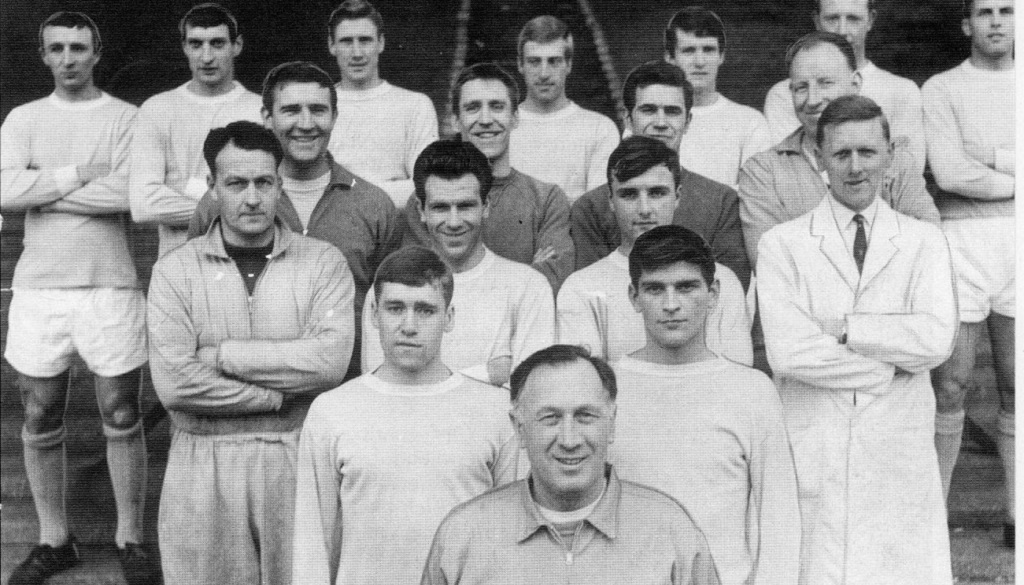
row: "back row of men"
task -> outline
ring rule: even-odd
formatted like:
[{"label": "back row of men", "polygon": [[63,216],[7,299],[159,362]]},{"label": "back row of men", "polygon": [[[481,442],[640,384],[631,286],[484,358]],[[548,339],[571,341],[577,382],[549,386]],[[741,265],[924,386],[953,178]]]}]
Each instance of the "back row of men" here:
[{"label": "back row of men", "polygon": [[[145,453],[138,407],[139,369],[146,360],[146,319],[119,212],[160,223],[161,257],[191,235],[197,239],[157,264],[149,301],[150,354],[155,386],[176,422],[172,462],[160,510],[164,570],[178,580],[223,581],[201,571],[254,570],[277,583],[291,539],[288,500],[297,434],[314,394],[362,372],[381,377],[406,354],[434,347],[443,366],[489,384],[507,384],[514,367],[557,338],[634,369],[640,378],[659,374],[658,365],[704,363],[717,354],[748,365],[754,361],[750,310],[744,298],[758,249],[769,251],[758,271],[768,353],[783,399],[801,493],[807,582],[836,580],[859,564],[897,573],[933,565],[941,582],[949,572],[942,500],[955,462],[979,323],[989,318],[1002,401],[999,442],[1013,494],[1013,124],[1012,0],[981,0],[967,5],[963,28],[972,40],[972,57],[925,86],[929,161],[944,192],[939,205],[957,273],[961,334],[932,394],[926,372],[948,356],[956,319],[944,243],[905,216],[936,222],[940,218],[920,176],[923,160],[903,150],[900,131],[894,108],[847,96],[868,90],[862,40],[875,15],[865,2],[822,2],[815,23],[848,34],[810,33],[787,54],[793,109],[801,126],[774,148],[720,147],[725,130],[696,134],[702,108],[731,103],[714,90],[717,67],[724,60],[725,30],[712,12],[685,8],[668,24],[665,61],[645,63],[628,75],[623,90],[631,138],[619,145],[614,123],[567,101],[563,85],[571,67],[572,37],[552,16],[533,19],[520,33],[519,62],[529,93],[520,105],[516,80],[494,64],[479,64],[461,72],[451,94],[462,143],[435,144],[436,119],[428,99],[381,82],[376,61],[384,42],[380,15],[365,2],[346,2],[330,17],[330,45],[342,71],[341,84],[308,62],[279,65],[266,78],[261,101],[232,80],[233,61],[243,46],[233,17],[218,5],[198,5],[181,22],[183,47],[193,67],[193,80],[135,109],[96,89],[90,74],[102,49],[96,25],[84,15],[58,12],[40,27],[41,54],[54,73],[55,94],[14,110],[2,124],[2,210],[27,210],[25,250],[16,270],[6,357],[18,372],[26,407],[25,462],[41,526],[40,542],[13,582],[36,582],[78,556],[64,515],[64,410],[70,354],[80,353],[96,377],[118,512],[117,542],[127,577],[153,569],[141,537]],[[792,582],[794,531],[784,520],[777,540],[766,535],[774,521],[743,527],[753,513],[796,518],[787,478],[757,477],[764,485],[728,484],[744,497],[714,499],[726,480],[706,470],[733,459],[728,446],[708,450],[714,462],[686,460],[680,452],[708,442],[708,434],[661,438],[666,457],[622,456],[615,469],[654,468],[656,475],[628,474],[681,500],[705,533],[723,582]],[[432,246],[455,274],[444,342],[388,341],[381,323],[380,289],[370,292],[375,271],[402,243]],[[765,417],[779,398],[758,397],[752,370],[707,373],[702,370],[663,372],[664,382],[643,381],[644,429],[675,410],[647,388],[712,387],[723,404],[701,407],[731,420],[754,408],[729,437],[779,433],[782,417]],[[697,280],[673,275],[645,285],[626,260],[644,233],[674,222],[715,258]],[[799,257],[790,232],[770,228],[804,216],[822,240],[822,258]],[[423,125],[393,114],[425,102],[432,130],[420,145],[399,149]],[[880,531],[889,497],[914,506],[905,527]],[[373,428],[344,432],[393,468],[398,455],[378,448]],[[740,194],[693,171],[729,163]],[[807,386],[839,391],[852,405],[796,399]],[[215,504],[239,489],[261,509],[223,510]],[[851,478],[832,474],[867,454],[886,455]],[[381,546],[379,524],[356,541],[359,559]],[[745,139],[756,134],[749,107],[743,115],[713,114],[707,124],[744,117]],[[221,472],[231,485],[198,484],[226,460],[238,467]],[[889,249],[880,235],[896,224],[910,239]],[[656,344],[661,329],[682,335],[700,344]],[[273,132],[278,152],[251,126],[230,123],[257,120]],[[834,256],[825,248],[827,221],[841,234]],[[695,289],[715,299],[696,310],[684,298]],[[270,152],[272,172],[252,173],[256,155]],[[389,169],[357,169],[359,156],[373,165],[405,157]],[[747,500],[776,489],[782,502],[764,505]],[[828,133],[818,123],[832,101],[837,107]],[[648,294],[660,300],[649,319],[639,299]],[[334,244],[317,249],[288,230]],[[667,482],[678,466],[702,472]],[[826,256],[842,280],[824,278]],[[658,230],[669,249],[688,246]],[[784,439],[761,447],[789,453]],[[381,486],[357,482],[362,497]],[[743,451],[736,465],[758,465]],[[277,256],[291,268],[271,272]],[[205,528],[209,538],[181,539]],[[899,263],[912,249],[925,256]],[[768,466],[786,476],[786,463]]]}]

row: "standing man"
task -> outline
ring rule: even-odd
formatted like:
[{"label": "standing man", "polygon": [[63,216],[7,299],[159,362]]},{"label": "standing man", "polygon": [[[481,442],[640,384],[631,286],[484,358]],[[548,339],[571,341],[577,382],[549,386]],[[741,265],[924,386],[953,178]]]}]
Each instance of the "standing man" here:
[{"label": "standing man", "polygon": [[97,25],[84,13],[59,11],[47,18],[39,28],[40,55],[53,74],[53,94],[13,109],[0,127],[0,210],[26,212],[24,249],[15,268],[5,357],[16,372],[26,415],[22,435],[25,468],[40,527],[39,543],[11,575],[11,585],[37,584],[81,561],[76,539],[69,533],[66,506],[66,431],[64,419],[68,396],[72,355],[78,353],[95,377],[96,394],[107,444],[107,458],[117,511],[115,539],[126,580],[131,584],[146,583],[156,576],[156,566],[143,544],[143,521],[147,464],[139,401],[140,368],[146,361],[145,302],[126,241],[128,198],[127,160],[136,108],[96,88],[92,71],[101,57],[102,43]]},{"label": "standing man", "polygon": [[[744,238],[752,266],[756,269],[758,244],[762,235],[775,225],[794,219],[813,210],[830,192],[829,176],[814,155],[818,120],[829,103],[842,96],[859,94],[863,78],[856,68],[856,56],[852,45],[842,36],[829,32],[812,32],[796,41],[787,51],[786,60],[790,75],[789,84],[793,107],[802,125],[775,146],[751,158],[744,165],[739,176],[740,216],[743,224]],[[896,144],[891,161],[886,167],[879,196],[894,210],[912,217],[937,224],[939,216],[931,197],[926,190],[920,166],[906,148]]]},{"label": "standing man", "polygon": [[668,225],[652,229],[638,238],[629,255],[629,301],[641,317],[647,343],[614,365],[621,393],[618,403],[617,438],[609,456],[623,477],[661,489],[683,504],[706,536],[722,581],[727,584],[796,583],[799,569],[800,532],[796,477],[780,402],[774,385],[764,374],[716,355],[705,341],[707,322],[721,296],[718,270],[709,246],[695,233],[679,226]]},{"label": "standing man", "polygon": [[353,345],[352,307],[354,286],[344,257],[332,245],[291,232],[274,219],[282,183],[277,171],[283,157],[280,143],[271,131],[244,120],[211,131],[203,147],[219,212],[205,235],[187,242],[160,260],[154,268],[149,294],[148,320],[153,383],[175,426],[161,498],[159,532],[164,579],[168,583],[289,583],[298,434],[314,395],[342,383]]},{"label": "standing man", "polygon": [[[681,171],[675,151],[659,141],[642,136],[632,136],[624,140],[612,153],[608,166],[609,195],[622,238],[619,248],[601,260],[572,274],[558,293],[557,312],[559,342],[589,347],[593,355],[615,362],[644,345],[644,320],[630,307],[628,258],[638,237],[659,226],[670,225],[679,203],[679,179]],[[710,308],[706,317],[707,345],[715,354],[748,366],[752,364],[751,322],[747,312],[743,289],[735,274],[727,267],[717,264],[715,289],[718,302]],[[705,329],[702,323],[701,344]]]},{"label": "standing man", "polygon": [[518,438],[532,466],[528,477],[473,499],[452,511],[437,530],[421,582],[425,585],[464,583],[518,584],[527,583],[649,584],[715,584],[719,582],[708,544],[686,510],[665,494],[643,485],[619,479],[606,457],[615,435],[616,376],[606,363],[576,346],[558,345],[541,350],[527,358],[512,375],[512,421]]},{"label": "standing man", "polygon": [[452,371],[440,359],[442,337],[462,315],[455,315],[450,304],[454,287],[451,269],[431,250],[411,245],[390,255],[377,270],[371,311],[384,351],[384,363],[377,369],[319,397],[312,406],[302,431],[299,452],[293,572],[294,583],[414,583],[421,575],[433,534],[444,517],[453,507],[514,478],[518,448],[512,438],[506,393]]},{"label": "standing man", "polygon": [[[891,124],[894,141],[908,148],[915,161],[917,173],[922,173],[925,163],[925,142],[922,121],[922,103],[921,92],[914,81],[881,69],[866,57],[866,38],[876,20],[875,0],[817,0],[817,9],[810,14],[816,30],[838,34],[844,37],[853,47],[856,59],[856,69],[862,78],[861,94],[870,98],[881,106]],[[773,143],[781,141],[801,125],[791,106],[789,80],[783,79],[773,86],[767,94],[764,107]]]},{"label": "standing man", "polygon": [[[496,63],[480,63],[461,70],[452,89],[452,98],[461,139],[476,146],[490,161],[493,179],[492,186],[487,196],[489,212],[482,225],[484,244],[498,255],[517,262],[531,265],[547,277],[553,291],[557,289],[573,269],[575,252],[569,232],[569,205],[564,193],[558,186],[542,182],[512,168],[509,161],[509,138],[518,122],[519,89],[515,79]],[[404,210],[404,236],[406,242],[430,246],[430,237],[419,218],[420,200],[414,194],[409,197]]]},{"label": "standing man", "polygon": [[[540,273],[526,265],[499,257],[483,243],[482,225],[489,213],[488,194],[492,187],[491,169],[486,157],[470,142],[438,141],[427,147],[417,160],[414,175],[420,219],[431,239],[433,248],[453,270],[456,291],[450,305],[457,317],[452,329],[442,342],[441,359],[449,367],[474,379],[500,386],[507,382],[512,369],[529,354],[554,342],[555,331],[554,300],[550,285]],[[372,335],[363,337],[363,372],[373,372],[384,362],[383,347]],[[369,330],[373,314],[368,305],[363,308],[363,328]]]},{"label": "standing man", "polygon": [[974,359],[982,324],[986,322],[992,346],[1000,402],[997,443],[1006,476],[1008,518],[1004,533],[1006,545],[1014,546],[1014,491],[1015,255],[1015,137],[1014,0],[977,0],[965,2],[963,31],[971,40],[971,56],[957,67],[932,77],[924,86],[925,125],[930,163],[940,190],[935,199],[942,218],[942,227],[950,246],[957,278],[961,325],[951,358],[935,372],[937,406],[936,441],[944,490],[946,496],[960,447],[964,422],[964,400],[973,383]]},{"label": "standing man", "polygon": [[608,156],[620,140],[617,125],[606,116],[581,108],[565,95],[565,84],[572,67],[573,38],[566,24],[553,16],[539,16],[529,21],[518,34],[518,67],[526,82],[527,95],[520,108],[518,127],[512,132],[511,149],[512,166],[542,181],[555,184],[562,188],[571,203],[588,191],[603,183]]},{"label": "standing man", "polygon": [[[276,208],[279,219],[291,230],[332,244],[343,253],[354,278],[355,296],[356,343],[346,380],[358,376],[360,372],[359,344],[361,337],[359,316],[375,270],[382,260],[400,245],[397,211],[387,194],[335,162],[328,151],[331,132],[337,117],[336,91],[327,73],[311,63],[296,61],[279,65],[269,72],[263,84],[263,123],[277,136],[284,153],[279,172],[282,178],[283,194]],[[212,222],[219,204],[211,193],[200,201],[189,231],[189,238],[205,234]]]},{"label": "standing man", "polygon": [[678,11],[669,22],[665,31],[665,49],[666,61],[680,68],[695,90],[690,120],[679,147],[680,163],[684,168],[735,189],[739,170],[743,163],[753,155],[773,145],[765,117],[758,111],[730,100],[717,91],[717,81],[719,70],[726,58],[726,37],[724,25],[715,13],[703,7],[691,6]]},{"label": "standing man", "polygon": [[392,85],[379,76],[379,58],[385,47],[383,18],[372,4],[364,0],[345,0],[330,14],[328,25],[328,49],[338,63],[341,79],[337,86],[339,112],[331,136],[329,149],[339,163],[384,189],[399,208],[413,191],[412,176],[414,163],[420,152],[439,137],[437,115],[431,100],[425,95]]},{"label": "standing man", "polygon": [[[628,113],[627,121],[634,136],[646,136],[661,141],[674,151],[678,151],[688,126],[693,102],[693,88],[680,68],[661,61],[651,61],[638,66],[626,78],[623,85],[623,97]],[[678,179],[678,204],[672,222],[697,232],[710,243],[718,261],[732,270],[746,289],[749,283],[750,273],[739,216],[739,202],[735,190],[682,167]],[[611,203],[609,183],[604,183],[577,200],[571,207],[571,231],[576,249],[576,269],[580,270],[609,255],[621,245],[622,237]]]},{"label": "standing man", "polygon": [[948,530],[934,443],[935,400],[928,373],[950,355],[957,324],[957,309],[948,248],[939,228],[894,211],[881,196],[893,149],[883,111],[868,98],[847,95],[832,102],[821,115],[817,131],[817,156],[829,176],[832,193],[808,214],[773,228],[761,239],[758,290],[769,361],[776,377],[794,452],[803,525],[802,583],[825,584],[948,584],[952,582]]},{"label": "standing man", "polygon": [[160,257],[186,240],[187,229],[198,202],[208,190],[206,179],[209,175],[201,149],[210,129],[238,120],[260,121],[260,98],[234,80],[234,60],[242,53],[243,41],[235,16],[218,4],[205,3],[194,6],[179,23],[182,47],[192,72],[192,79],[179,87],[153,96],[143,103],[135,124],[131,155],[130,201],[133,220],[140,223],[158,223]]}]

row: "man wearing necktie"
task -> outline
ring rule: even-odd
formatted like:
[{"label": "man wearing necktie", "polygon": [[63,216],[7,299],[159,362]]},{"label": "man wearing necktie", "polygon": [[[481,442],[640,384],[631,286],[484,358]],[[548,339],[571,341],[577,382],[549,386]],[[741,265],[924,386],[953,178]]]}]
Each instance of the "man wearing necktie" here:
[{"label": "man wearing necktie", "polygon": [[879,196],[893,153],[888,124],[879,106],[866,97],[846,96],[834,100],[823,112],[817,126],[815,155],[828,176],[830,196],[805,215],[770,229],[759,241],[758,290],[768,357],[778,386],[794,453],[802,519],[801,583],[951,583],[948,528],[933,438],[935,407],[929,372],[950,354],[958,320],[949,251],[939,228],[895,211]]}]

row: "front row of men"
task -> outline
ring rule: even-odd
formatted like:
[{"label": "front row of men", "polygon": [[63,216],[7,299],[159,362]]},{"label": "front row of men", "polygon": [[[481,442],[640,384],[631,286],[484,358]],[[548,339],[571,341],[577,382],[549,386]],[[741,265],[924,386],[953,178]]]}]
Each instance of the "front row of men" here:
[{"label": "front row of men", "polygon": [[[268,131],[243,121],[211,133],[206,145],[218,210],[206,233],[162,259],[154,272],[149,311],[155,385],[177,422],[159,520],[165,573],[174,582],[288,581],[407,582],[422,574],[425,582],[520,582],[562,575],[601,583],[668,579],[674,582],[917,582],[927,572],[930,582],[952,582],[945,511],[932,443],[934,404],[926,372],[949,355],[957,321],[949,254],[939,229],[895,212],[878,195],[892,155],[885,117],[869,99],[851,96],[833,101],[817,124],[816,153],[830,178],[831,195],[805,216],[769,231],[762,241],[761,301],[770,361],[778,376],[779,393],[763,374],[720,358],[706,346],[705,323],[721,297],[722,281],[711,250],[700,236],[637,212],[674,193],[677,158],[663,143],[641,136],[623,141],[609,162],[610,200],[623,226],[629,245],[627,295],[644,327],[645,342],[626,349],[611,371],[573,348],[505,350],[514,399],[509,428],[504,397],[446,363],[473,341],[444,334],[480,326],[468,299],[455,304],[461,283],[448,267],[486,260],[478,226],[490,177],[486,157],[468,143],[438,142],[423,151],[414,174],[424,224],[434,212],[445,217],[430,233],[438,254],[416,246],[401,249],[382,264],[363,312],[377,332],[383,360],[361,377],[309,403],[312,396],[341,382],[351,347],[354,286],[342,254],[275,223],[281,146]],[[516,477],[521,482],[481,495]]]}]

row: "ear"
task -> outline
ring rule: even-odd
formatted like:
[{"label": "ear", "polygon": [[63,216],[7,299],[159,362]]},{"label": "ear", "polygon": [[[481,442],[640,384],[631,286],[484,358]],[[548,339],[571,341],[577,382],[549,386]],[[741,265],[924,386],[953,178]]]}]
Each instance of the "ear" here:
[{"label": "ear", "polygon": [[206,182],[210,190],[213,190],[215,186],[215,179],[212,173],[208,173],[206,178]]},{"label": "ear", "polygon": [[972,35],[970,24],[970,20],[968,18],[964,18],[961,22],[961,29],[963,33],[966,37],[970,38]]},{"label": "ear", "polygon": [[385,49],[385,38],[384,34],[380,34],[378,35],[380,46],[380,48],[379,53],[383,53]]},{"label": "ear", "polygon": [[515,108],[512,114],[508,128],[509,132],[517,128],[519,122],[518,109],[517,105],[513,105]]},{"label": "ear", "polygon": [[[380,322],[380,314],[378,305],[376,301],[375,295],[371,295],[370,303],[369,308],[371,312],[371,322],[378,331],[381,327]],[[372,285],[371,287],[371,294],[373,291]]]},{"label": "ear", "polygon": [[720,282],[718,278],[715,278],[709,287],[710,299],[709,308],[708,306],[709,311],[713,309],[717,304],[719,298],[720,290]]},{"label": "ear", "polygon": [[525,449],[527,447],[522,427],[522,423],[519,419],[518,410],[518,405],[514,405],[509,412],[509,418],[518,442],[521,449]]},{"label": "ear", "polygon": [[876,19],[877,14],[876,10],[873,9],[869,11],[868,25],[867,30],[869,31],[872,29]]},{"label": "ear", "polygon": [[238,34],[232,46],[233,57],[237,58],[241,54],[243,49],[244,41],[242,35]]},{"label": "ear", "polygon": [[852,85],[857,89],[858,95],[862,87],[863,79],[861,74],[858,70],[853,73]]},{"label": "ear", "polygon": [[675,57],[674,52],[670,52],[666,51],[664,55],[664,60],[668,63],[678,67]]},{"label": "ear", "polygon": [[691,111],[687,111],[686,121],[684,124],[683,128],[681,130],[681,134],[685,134],[687,132],[689,125],[692,121],[692,108]]},{"label": "ear", "polygon": [[488,198],[487,202],[483,204],[482,213],[482,218],[486,220],[489,216],[491,200],[492,199]]},{"label": "ear", "polygon": [[609,445],[614,443],[615,435],[615,423],[617,411],[617,406],[612,400],[611,407],[611,419],[610,424],[611,426],[609,431],[608,440]]},{"label": "ear", "polygon": [[628,294],[630,302],[635,312],[640,313],[642,309],[641,308],[638,302],[638,289],[631,282],[628,286]]},{"label": "ear", "polygon": [[724,62],[726,58],[726,55],[724,51],[720,51],[720,55],[718,63],[720,67]]},{"label": "ear", "polygon": [[[819,170],[820,169],[825,169],[825,155],[820,146],[815,143],[814,149],[814,153]],[[892,148],[891,142],[890,140],[889,148]]]},{"label": "ear", "polygon": [[524,62],[522,57],[521,55],[517,57],[517,68],[520,74],[525,76],[524,67]]},{"label": "ear", "polygon": [[425,200],[421,200],[417,196],[417,207],[419,214],[420,222],[426,225],[427,221],[425,210]]},{"label": "ear", "polygon": [[332,34],[329,34],[327,41],[328,48],[330,55],[337,56],[338,51],[337,46],[334,41]]},{"label": "ear", "polygon": [[449,304],[445,312],[445,320],[444,331],[449,334],[453,329],[454,325],[455,307]]},{"label": "ear", "polygon": [[265,107],[261,107],[261,114],[263,118],[264,127],[272,130],[272,113]]},{"label": "ear", "polygon": [[816,30],[821,32],[823,29],[821,23],[819,11],[815,10],[811,12],[811,18]]}]

